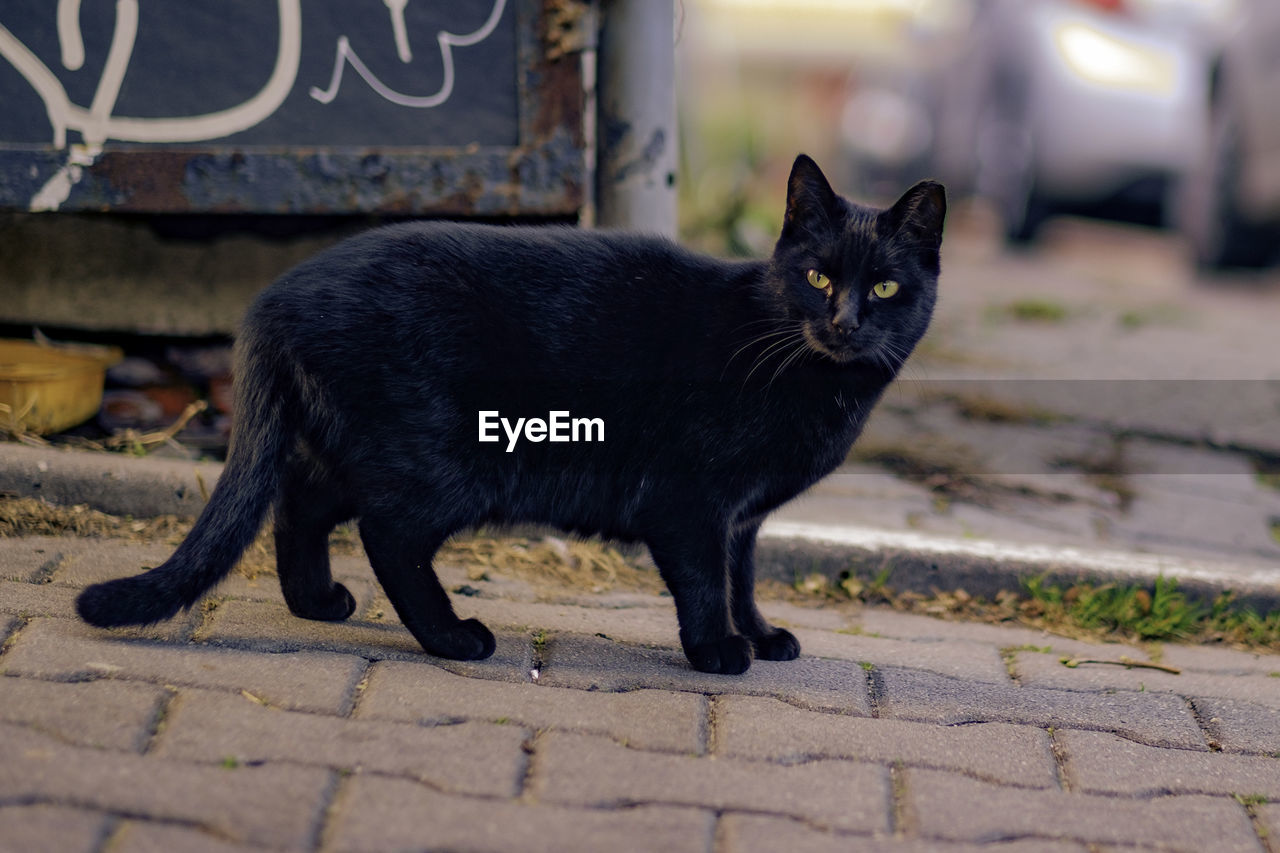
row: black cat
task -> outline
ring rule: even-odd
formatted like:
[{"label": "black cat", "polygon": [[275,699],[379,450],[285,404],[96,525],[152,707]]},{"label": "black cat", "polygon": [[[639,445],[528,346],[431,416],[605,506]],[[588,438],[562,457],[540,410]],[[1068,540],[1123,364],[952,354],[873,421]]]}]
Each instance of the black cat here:
[{"label": "black cat", "polygon": [[236,347],[236,424],[226,470],[189,536],[166,563],[141,575],[90,586],[76,603],[83,620],[102,627],[156,622],[189,607],[229,572],[273,506],[279,579],[290,610],[306,619],[343,620],[354,612],[355,600],[330,574],[326,537],[336,524],[355,517],[375,575],[406,627],[429,653],[452,659],[480,659],[494,652],[494,636],[478,620],[459,620],[432,569],[433,554],[452,534],[483,524],[546,523],[569,531],[646,543],[675,600],[683,649],[695,669],[740,674],[757,658],[788,661],[800,653],[795,636],[764,621],[753,601],[755,541],[764,516],[841,464],[873,406],[926,330],[934,305],[946,201],[942,185],[922,181],[886,211],[871,209],[837,197],[814,161],[801,154],[791,170],[782,234],[769,261],[729,262],[693,254],[661,238],[553,227],[504,227],[428,222],[388,226],[355,237],[299,265],[262,293],[248,314]]}]

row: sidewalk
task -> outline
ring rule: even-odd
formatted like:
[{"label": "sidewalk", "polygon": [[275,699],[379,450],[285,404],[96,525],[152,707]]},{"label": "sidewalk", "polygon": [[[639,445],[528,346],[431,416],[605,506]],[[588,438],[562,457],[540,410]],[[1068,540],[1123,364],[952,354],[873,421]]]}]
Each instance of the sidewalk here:
[{"label": "sidewalk", "polygon": [[0,672],[0,848],[16,850],[387,850],[391,849],[753,851],[998,849],[1084,851],[1089,844],[1185,850],[1259,851],[1280,834],[1280,716],[1280,658],[1168,644],[1160,660],[1182,674],[1087,663],[1068,669],[1059,657],[1148,660],[1143,649],[1071,641],[1021,628],[947,622],[872,608],[833,611],[767,601],[764,612],[800,637],[805,655],[791,663],[756,662],[744,678],[693,673],[677,648],[674,611],[667,596],[540,589],[502,576],[477,581],[458,569],[441,572],[463,615],[484,619],[498,633],[498,651],[489,662],[459,663],[427,658],[398,624],[362,558],[336,558],[335,571],[362,605],[352,622],[336,625],[295,620],[282,605],[274,576],[231,576],[208,606],[148,630],[95,631],[74,619],[72,602],[79,587],[163,561],[170,547],[87,539],[34,537],[0,540]]}]

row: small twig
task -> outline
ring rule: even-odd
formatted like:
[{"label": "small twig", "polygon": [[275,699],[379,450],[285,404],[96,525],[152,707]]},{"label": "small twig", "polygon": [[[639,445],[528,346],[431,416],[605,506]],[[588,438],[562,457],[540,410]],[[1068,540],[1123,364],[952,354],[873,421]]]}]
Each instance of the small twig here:
[{"label": "small twig", "polygon": [[112,449],[134,447],[145,449],[150,447],[174,442],[174,436],[183,430],[191,419],[208,408],[207,402],[199,400],[188,405],[174,423],[162,430],[148,433],[139,433],[135,430],[127,429],[112,436],[104,441],[105,446]]},{"label": "small twig", "polygon": [[1098,664],[1123,666],[1127,668],[1141,668],[1157,670],[1170,673],[1176,675],[1181,674],[1181,669],[1158,663],[1138,661],[1126,656],[1121,656],[1115,660],[1085,659],[1081,658],[1065,657],[1060,658],[1060,663],[1069,668],[1075,668],[1083,664]]}]

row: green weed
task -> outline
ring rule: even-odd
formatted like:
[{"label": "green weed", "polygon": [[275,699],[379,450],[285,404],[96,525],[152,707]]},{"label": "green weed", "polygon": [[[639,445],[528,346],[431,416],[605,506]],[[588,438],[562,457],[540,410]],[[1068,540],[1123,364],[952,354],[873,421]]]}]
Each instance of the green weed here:
[{"label": "green weed", "polygon": [[1152,591],[1136,586],[1078,584],[1065,589],[1055,586],[1046,586],[1041,579],[1029,579],[1025,586],[1030,597],[1043,605],[1050,620],[1062,620],[1089,631],[1124,633],[1145,641],[1174,639],[1185,640],[1193,637],[1208,614],[1203,606],[1189,600],[1178,588],[1175,580],[1158,577]]},{"label": "green weed", "polygon": [[1004,313],[1016,320],[1026,322],[1049,323],[1058,323],[1064,321],[1068,315],[1068,309],[1062,304],[1047,299],[1029,298],[1015,301],[1004,306]]}]

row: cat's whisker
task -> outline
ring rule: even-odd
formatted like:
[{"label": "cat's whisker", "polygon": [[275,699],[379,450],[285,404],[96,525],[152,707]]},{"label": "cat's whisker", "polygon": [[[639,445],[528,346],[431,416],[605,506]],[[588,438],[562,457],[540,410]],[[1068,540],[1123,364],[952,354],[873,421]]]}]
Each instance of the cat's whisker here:
[{"label": "cat's whisker", "polygon": [[733,331],[737,332],[752,326],[763,324],[780,324],[793,321],[787,321],[786,319],[777,317],[767,317],[746,322],[734,328]]},{"label": "cat's whisker", "polygon": [[774,382],[789,366],[805,356],[809,351],[808,347],[802,339],[797,346],[782,362],[775,371],[766,386],[766,390],[770,389]]},{"label": "cat's whisker", "polygon": [[[734,359],[740,354],[750,348],[775,338],[797,335],[796,329],[782,329],[764,333],[747,342],[733,353],[726,362],[720,376],[722,381]],[[786,342],[774,340],[757,358],[762,358],[777,344]]]},{"label": "cat's whisker", "polygon": [[771,357],[786,352],[786,347],[798,341],[803,343],[803,334],[797,331],[792,333],[793,336],[773,343],[759,356],[751,369],[743,380],[744,388],[754,373]]},{"label": "cat's whisker", "polygon": [[726,363],[726,367],[741,353],[752,346],[774,337],[793,333],[795,329],[782,329],[764,333],[748,341],[742,346],[737,349],[730,357]]}]

